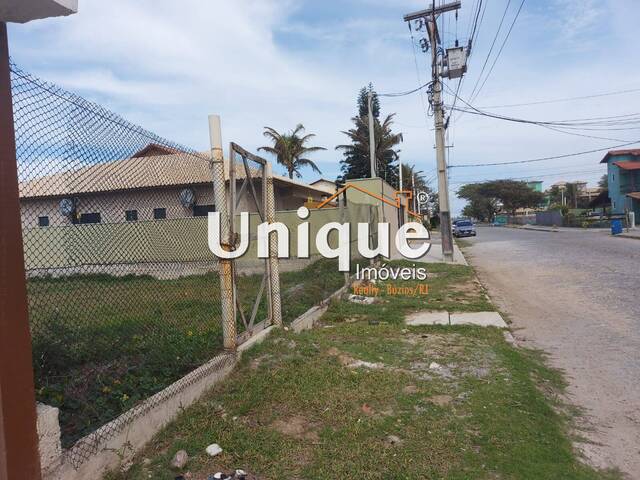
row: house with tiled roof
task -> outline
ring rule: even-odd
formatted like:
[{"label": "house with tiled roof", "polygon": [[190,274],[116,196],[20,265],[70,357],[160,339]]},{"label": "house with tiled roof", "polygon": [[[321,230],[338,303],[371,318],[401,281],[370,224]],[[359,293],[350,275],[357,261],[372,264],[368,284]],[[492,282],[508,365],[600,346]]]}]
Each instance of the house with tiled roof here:
[{"label": "house with tiled roof", "polygon": [[[129,157],[105,163],[91,164],[87,161],[77,161],[78,167],[43,176],[24,179],[19,184],[23,228],[62,226],[77,224],[118,223],[167,220],[203,216],[215,210],[211,167],[208,153],[182,152],[155,144],[150,144]],[[295,210],[310,200],[318,202],[328,195],[324,189],[278,175],[273,175],[276,210]],[[257,206],[250,195],[244,195],[239,201],[236,211],[257,212]],[[235,164],[236,190],[241,190],[246,174],[241,164]],[[225,158],[226,189],[230,187],[230,169]],[[262,187],[258,177],[255,184],[257,198],[261,198]]]},{"label": "house with tiled roof", "polygon": [[634,212],[636,219],[640,218],[640,149],[629,149],[625,150],[612,150],[607,153],[600,163],[607,163],[608,186],[609,197],[611,201],[611,211],[615,214],[623,214],[627,212]]}]

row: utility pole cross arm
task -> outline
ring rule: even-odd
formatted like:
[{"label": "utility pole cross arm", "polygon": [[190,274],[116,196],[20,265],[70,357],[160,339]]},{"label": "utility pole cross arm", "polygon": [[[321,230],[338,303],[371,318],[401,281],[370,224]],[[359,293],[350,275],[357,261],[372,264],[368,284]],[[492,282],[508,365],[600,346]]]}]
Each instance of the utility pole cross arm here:
[{"label": "utility pole cross arm", "polygon": [[406,22],[437,15],[447,12],[457,10],[461,8],[461,1],[457,1],[451,3],[445,4],[438,7],[433,6],[430,8],[418,11],[408,14],[404,15],[404,21]]}]

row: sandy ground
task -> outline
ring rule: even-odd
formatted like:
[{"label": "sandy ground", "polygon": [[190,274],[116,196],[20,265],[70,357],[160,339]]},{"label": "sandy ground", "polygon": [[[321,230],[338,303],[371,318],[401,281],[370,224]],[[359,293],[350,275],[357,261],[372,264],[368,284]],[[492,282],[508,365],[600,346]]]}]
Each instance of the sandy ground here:
[{"label": "sandy ground", "polygon": [[493,299],[510,318],[515,335],[528,346],[542,349],[549,353],[551,364],[565,371],[570,385],[568,389],[569,401],[585,410],[586,416],[581,422],[579,434],[589,440],[577,444],[589,463],[600,468],[618,468],[632,479],[640,479],[640,240],[613,238],[602,232],[579,231],[554,233],[488,227],[479,229],[479,237],[468,240],[471,244],[466,253]]}]

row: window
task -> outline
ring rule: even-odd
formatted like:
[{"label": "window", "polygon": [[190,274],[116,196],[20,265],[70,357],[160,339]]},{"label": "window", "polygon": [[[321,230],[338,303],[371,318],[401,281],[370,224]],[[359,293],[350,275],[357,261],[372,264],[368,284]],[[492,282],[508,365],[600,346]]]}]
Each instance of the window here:
[{"label": "window", "polygon": [[154,219],[166,219],[166,208],[155,208],[153,211],[153,215]]},{"label": "window", "polygon": [[139,220],[138,219],[138,211],[136,210],[128,210],[126,211],[125,212],[125,218],[127,222],[131,222]]},{"label": "window", "polygon": [[38,226],[41,227],[48,227],[49,225],[49,217],[47,216],[39,216],[38,219]]},{"label": "window", "polygon": [[207,216],[209,212],[214,212],[215,210],[215,205],[194,205],[193,208],[193,215],[194,217],[198,217]]},{"label": "window", "polygon": [[96,224],[101,222],[101,214],[97,212],[94,212],[90,213],[83,213],[80,215],[80,219],[79,223],[82,224]]}]

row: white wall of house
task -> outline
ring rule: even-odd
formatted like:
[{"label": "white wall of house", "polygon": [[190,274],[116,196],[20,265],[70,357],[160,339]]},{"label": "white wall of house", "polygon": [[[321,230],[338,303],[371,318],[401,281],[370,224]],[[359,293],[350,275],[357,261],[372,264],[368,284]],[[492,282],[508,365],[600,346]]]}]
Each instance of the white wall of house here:
[{"label": "white wall of house", "polygon": [[[214,205],[213,189],[211,185],[188,185],[125,191],[117,191],[77,195],[77,215],[100,213],[100,223],[122,223],[126,221],[126,211],[133,210],[137,211],[137,221],[154,220],[154,209],[165,208],[167,220],[194,216],[192,209],[183,207],[178,196],[184,188],[192,188],[196,195],[196,205]],[[65,197],[58,196],[49,198],[21,198],[23,228],[35,228],[39,226],[39,217],[48,217],[49,226],[71,225],[71,219],[62,215],[59,210],[60,200]],[[321,199],[322,193],[294,185],[275,185],[274,192],[276,201],[275,210],[295,210],[304,204],[310,197],[317,201]],[[257,212],[257,208],[248,189],[240,200],[237,211]],[[256,195],[261,202],[262,196],[261,184],[255,183]],[[236,192],[240,192],[241,180],[237,180]]]}]

